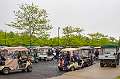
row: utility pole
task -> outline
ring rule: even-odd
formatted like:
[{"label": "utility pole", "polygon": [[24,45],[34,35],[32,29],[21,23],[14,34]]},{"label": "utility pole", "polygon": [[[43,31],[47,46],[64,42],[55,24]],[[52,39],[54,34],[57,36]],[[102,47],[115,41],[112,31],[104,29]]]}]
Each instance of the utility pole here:
[{"label": "utility pole", "polygon": [[30,53],[28,54],[31,54],[31,50],[32,42],[32,35],[31,30],[31,26],[29,26],[29,30],[30,36]]},{"label": "utility pole", "polygon": [[68,33],[67,42],[67,46],[71,47],[70,46],[70,38],[69,27],[67,25],[67,35]]},{"label": "utility pole", "polygon": [[60,44],[59,43],[59,39],[60,35],[59,34],[60,27],[58,27],[58,47]]}]

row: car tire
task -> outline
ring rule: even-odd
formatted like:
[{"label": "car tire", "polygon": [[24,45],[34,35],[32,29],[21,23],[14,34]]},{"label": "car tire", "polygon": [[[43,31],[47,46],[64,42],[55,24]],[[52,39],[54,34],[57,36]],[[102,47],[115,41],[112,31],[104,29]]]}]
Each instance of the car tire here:
[{"label": "car tire", "polygon": [[4,75],[8,75],[10,70],[9,68],[4,68],[2,71],[2,72]]},{"label": "car tire", "polygon": [[32,72],[32,66],[30,64],[27,68],[27,72]]}]

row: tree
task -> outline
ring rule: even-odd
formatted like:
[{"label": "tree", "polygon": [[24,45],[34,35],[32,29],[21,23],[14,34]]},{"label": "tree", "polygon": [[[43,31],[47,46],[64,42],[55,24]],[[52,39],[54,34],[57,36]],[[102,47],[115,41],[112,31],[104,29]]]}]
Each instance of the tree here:
[{"label": "tree", "polygon": [[75,28],[74,29],[74,33],[75,31],[78,35],[79,37],[81,35],[81,31],[82,32],[85,30],[78,27]]},{"label": "tree", "polygon": [[40,7],[36,5],[32,3],[33,4],[23,4],[20,6],[18,11],[14,11],[15,16],[15,20],[11,22],[8,24],[7,25],[17,29],[21,30],[25,32],[30,33],[33,35],[36,35],[40,37],[45,36],[49,35],[48,34],[47,31],[53,28],[52,27],[52,26],[48,24],[49,22],[46,10],[39,8]]},{"label": "tree", "polygon": [[120,38],[119,36],[118,44],[120,47]]},{"label": "tree", "polygon": [[95,33],[87,34],[93,39],[100,39],[104,37],[106,37],[108,36],[101,33],[97,32]]},{"label": "tree", "polygon": [[80,33],[84,30],[78,27],[71,26],[67,26],[63,28],[63,32],[65,36],[67,41],[66,42],[67,44],[65,45],[71,45],[72,43],[71,42],[73,38],[72,38],[74,34],[72,33],[77,33],[79,37],[80,35]]},{"label": "tree", "polygon": [[[102,45],[101,44],[101,38],[102,40],[103,41],[105,41],[102,39],[107,39],[108,36],[98,32],[94,33],[88,34],[91,40],[90,44],[96,46]],[[103,43],[103,42],[102,42],[102,43]]]},{"label": "tree", "polygon": [[116,41],[118,40],[113,37],[109,37],[112,42],[118,42]]}]

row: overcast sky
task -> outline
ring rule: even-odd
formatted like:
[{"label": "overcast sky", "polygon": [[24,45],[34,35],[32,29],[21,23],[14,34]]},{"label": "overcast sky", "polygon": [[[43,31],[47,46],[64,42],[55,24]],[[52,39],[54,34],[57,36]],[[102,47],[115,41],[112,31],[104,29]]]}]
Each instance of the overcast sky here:
[{"label": "overcast sky", "polygon": [[75,25],[79,26],[85,30],[84,33],[88,33],[99,32],[106,34],[107,34],[110,36],[118,37],[120,34],[120,0],[1,0],[0,3],[0,29],[5,30],[9,30],[7,31],[14,30],[11,28],[6,26],[5,24],[9,22],[11,20],[13,20],[14,15],[12,11],[18,9],[18,4],[25,3],[32,3],[32,2],[37,4],[38,5],[42,8],[46,9],[49,15],[48,14],[50,21],[51,19],[51,23],[53,26],[54,27],[52,31],[51,30],[52,34],[50,35],[55,35],[57,31],[57,28],[58,26],[62,28],[66,25]]}]

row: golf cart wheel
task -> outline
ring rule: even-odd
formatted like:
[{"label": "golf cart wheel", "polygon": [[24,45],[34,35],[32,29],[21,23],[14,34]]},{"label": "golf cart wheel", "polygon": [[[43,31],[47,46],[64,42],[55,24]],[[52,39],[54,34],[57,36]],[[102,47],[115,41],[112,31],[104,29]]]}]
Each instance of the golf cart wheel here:
[{"label": "golf cart wheel", "polygon": [[104,67],[104,64],[102,63],[100,63],[100,67]]},{"label": "golf cart wheel", "polygon": [[35,63],[38,63],[40,61],[37,59],[36,58]]},{"label": "golf cart wheel", "polygon": [[84,68],[85,67],[83,63],[81,66],[81,68]]},{"label": "golf cart wheel", "polygon": [[4,68],[2,71],[2,72],[4,75],[8,75],[10,70],[9,68]]},{"label": "golf cart wheel", "polygon": [[32,66],[30,64],[27,68],[27,72],[32,72]]},{"label": "golf cart wheel", "polygon": [[44,61],[48,61],[46,57],[44,60]]},{"label": "golf cart wheel", "polygon": [[84,67],[88,67],[88,63],[86,61],[84,64]]},{"label": "golf cart wheel", "polygon": [[59,71],[63,71],[63,68],[58,67]]},{"label": "golf cart wheel", "polygon": [[116,64],[113,64],[112,67],[116,68]]},{"label": "golf cart wheel", "polygon": [[40,61],[41,61],[41,58],[37,59]]},{"label": "golf cart wheel", "polygon": [[71,71],[75,71],[75,67],[71,67],[70,69]]}]

